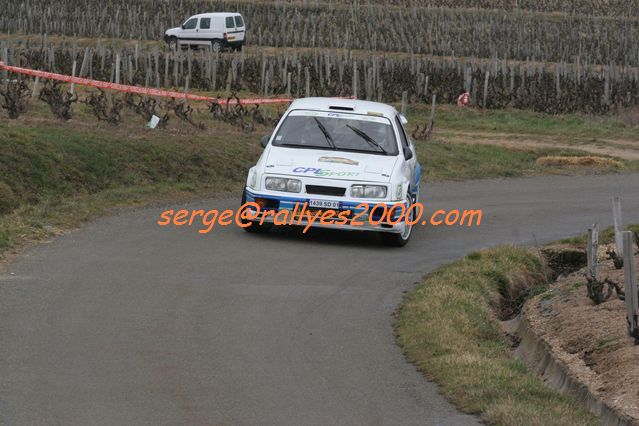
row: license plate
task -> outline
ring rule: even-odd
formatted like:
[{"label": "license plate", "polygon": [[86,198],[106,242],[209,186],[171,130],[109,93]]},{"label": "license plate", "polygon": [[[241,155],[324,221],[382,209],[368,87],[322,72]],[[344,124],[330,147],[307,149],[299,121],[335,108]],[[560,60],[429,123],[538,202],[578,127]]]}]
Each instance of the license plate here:
[{"label": "license plate", "polygon": [[338,210],[340,206],[340,202],[338,201],[324,200],[309,200],[309,207],[316,208],[325,209]]}]

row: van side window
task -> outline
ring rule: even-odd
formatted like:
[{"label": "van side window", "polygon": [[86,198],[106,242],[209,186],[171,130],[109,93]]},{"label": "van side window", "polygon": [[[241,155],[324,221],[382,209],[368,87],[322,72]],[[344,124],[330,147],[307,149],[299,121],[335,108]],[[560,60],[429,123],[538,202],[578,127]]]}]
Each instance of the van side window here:
[{"label": "van side window", "polygon": [[184,29],[195,29],[197,25],[198,19],[199,18],[193,18],[189,20],[184,24]]},{"label": "van side window", "polygon": [[210,26],[211,18],[201,18],[200,21],[200,29],[210,29]]},{"label": "van side window", "polygon": [[227,17],[226,20],[226,28],[228,29],[233,28],[235,27],[234,18],[232,17]]},{"label": "van side window", "polygon": [[408,140],[403,127],[399,118],[400,117],[396,117],[396,121],[398,129],[399,129],[400,137],[402,144],[402,146],[408,148],[409,146]]},{"label": "van side window", "polygon": [[244,25],[244,23],[242,17],[238,15],[239,16],[235,16],[235,26],[238,27],[243,27]]}]

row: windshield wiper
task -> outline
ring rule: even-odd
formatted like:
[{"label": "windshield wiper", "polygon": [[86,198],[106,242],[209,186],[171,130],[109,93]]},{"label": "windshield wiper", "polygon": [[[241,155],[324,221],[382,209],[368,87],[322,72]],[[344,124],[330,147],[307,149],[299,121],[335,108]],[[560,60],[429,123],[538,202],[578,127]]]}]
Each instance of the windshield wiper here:
[{"label": "windshield wiper", "polygon": [[301,144],[297,143],[279,143],[275,144],[274,142],[274,146],[281,147],[297,148],[308,149],[326,149],[326,146],[310,145]]},{"label": "windshield wiper", "polygon": [[320,121],[317,117],[313,117],[313,118],[317,124],[317,125],[324,135],[331,149],[336,150],[337,148],[330,134],[325,127]]},{"label": "windshield wiper", "polygon": [[346,126],[363,139],[371,145],[379,149],[381,153],[387,154],[387,151],[377,142],[367,134],[361,130],[354,127],[350,125],[346,125]]}]

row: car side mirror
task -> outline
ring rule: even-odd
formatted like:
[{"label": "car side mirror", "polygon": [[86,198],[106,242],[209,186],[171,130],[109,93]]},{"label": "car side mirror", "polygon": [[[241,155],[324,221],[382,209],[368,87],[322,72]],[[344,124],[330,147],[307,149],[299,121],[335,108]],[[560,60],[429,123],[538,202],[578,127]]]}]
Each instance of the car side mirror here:
[{"label": "car side mirror", "polygon": [[407,119],[403,114],[399,114],[400,121],[402,125],[402,126],[406,126],[408,124],[408,120]]},{"label": "car side mirror", "polygon": [[405,160],[409,160],[413,157],[413,153],[411,149],[409,147],[405,147],[403,148],[403,152],[405,159]]},{"label": "car side mirror", "polygon": [[181,29],[185,30],[183,29],[185,29],[185,25],[183,23],[181,26]]},{"label": "car side mirror", "polygon": [[266,148],[270,139],[270,136],[266,135],[267,136],[263,136],[260,141],[262,147]]}]

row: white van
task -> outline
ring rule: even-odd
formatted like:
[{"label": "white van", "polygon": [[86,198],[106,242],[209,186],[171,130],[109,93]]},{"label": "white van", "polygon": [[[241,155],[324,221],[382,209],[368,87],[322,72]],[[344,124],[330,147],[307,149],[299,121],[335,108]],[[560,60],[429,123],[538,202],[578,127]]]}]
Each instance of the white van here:
[{"label": "white van", "polygon": [[241,14],[237,13],[205,13],[192,16],[183,23],[181,27],[178,27],[167,30],[164,37],[165,41],[173,47],[188,45],[212,46],[213,51],[220,51],[225,47],[230,47],[238,51],[245,44],[246,38],[245,33],[246,31],[245,22]]}]

